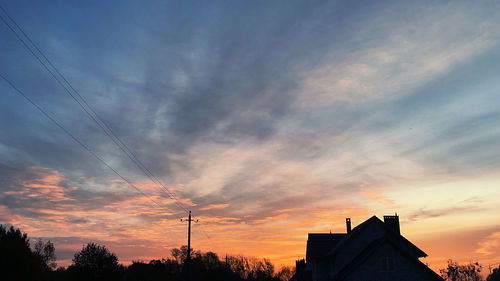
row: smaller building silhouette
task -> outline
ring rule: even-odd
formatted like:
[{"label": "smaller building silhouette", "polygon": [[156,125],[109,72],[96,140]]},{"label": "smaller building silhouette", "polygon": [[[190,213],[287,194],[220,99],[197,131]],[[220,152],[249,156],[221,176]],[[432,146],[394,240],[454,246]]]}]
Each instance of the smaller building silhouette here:
[{"label": "smaller building silhouette", "polygon": [[351,218],[346,218],[346,233],[309,233],[307,242],[306,259],[296,261],[296,273],[292,280],[299,281],[376,281],[402,280],[409,281],[443,280],[439,275],[418,259],[428,255],[400,234],[399,216],[395,215],[390,216],[384,216],[384,222],[375,215],[351,230]]}]

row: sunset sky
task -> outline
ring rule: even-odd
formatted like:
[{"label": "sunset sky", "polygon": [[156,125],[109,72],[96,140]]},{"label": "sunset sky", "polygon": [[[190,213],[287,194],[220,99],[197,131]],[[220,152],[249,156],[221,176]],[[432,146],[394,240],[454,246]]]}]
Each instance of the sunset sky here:
[{"label": "sunset sky", "polygon": [[[437,271],[449,257],[460,262],[478,261],[486,266],[500,261],[500,1],[63,1],[0,0],[0,4],[142,163],[165,184],[178,201],[172,200],[139,169],[82,110],[5,25],[0,21],[0,73],[148,197],[144,196],[92,156],[7,84],[0,79],[0,223],[17,226],[34,238],[50,239],[55,245],[59,265],[68,266],[74,253],[89,241],[103,243],[123,262],[169,257],[171,248],[186,244],[187,225],[179,220],[187,215],[179,205],[191,210],[199,222],[193,225],[192,248],[219,253],[269,258],[277,265],[293,265],[295,260],[304,257],[308,232],[345,232],[345,217],[352,217],[354,227],[373,215],[399,214],[402,234],[430,256],[422,260]],[[15,27],[2,10],[0,15]]]}]

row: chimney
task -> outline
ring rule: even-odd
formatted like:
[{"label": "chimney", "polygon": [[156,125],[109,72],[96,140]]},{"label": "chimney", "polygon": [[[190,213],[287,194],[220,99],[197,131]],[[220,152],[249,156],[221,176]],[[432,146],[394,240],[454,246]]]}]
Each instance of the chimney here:
[{"label": "chimney", "polygon": [[400,234],[399,216],[398,217],[397,213],[394,215],[390,215],[384,216],[384,222],[389,228],[393,230],[397,233]]},{"label": "chimney", "polygon": [[346,218],[346,225],[347,233],[349,234],[351,231],[351,218]]}]

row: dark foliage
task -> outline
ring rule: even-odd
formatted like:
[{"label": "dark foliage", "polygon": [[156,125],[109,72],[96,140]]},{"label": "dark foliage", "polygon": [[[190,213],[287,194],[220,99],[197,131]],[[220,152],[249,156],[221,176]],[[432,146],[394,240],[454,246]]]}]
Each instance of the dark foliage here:
[{"label": "dark foliage", "polygon": [[477,263],[471,263],[464,265],[459,265],[454,261],[450,259],[446,268],[440,270],[441,275],[445,280],[450,281],[479,281],[483,280],[480,274],[482,267]]},{"label": "dark foliage", "polygon": [[499,267],[494,269],[493,270],[488,276],[486,280],[487,281],[500,281],[500,264]]},{"label": "dark foliage", "polygon": [[73,256],[73,264],[68,267],[67,274],[71,280],[84,281],[89,281],[93,280],[98,281],[108,281],[121,280],[123,272],[123,267],[118,264],[118,258],[104,246],[92,242],[89,243]]},{"label": "dark foliage", "polygon": [[90,242],[74,255],[73,262],[67,269],[61,267],[56,270],[56,258],[54,245],[49,241],[38,240],[31,250],[28,235],[13,227],[8,229],[0,224],[0,264],[1,280],[23,281],[27,280],[42,281],[46,280],[57,281],[140,281],[182,281],[186,280],[211,281],[288,281],[295,271],[291,267],[285,268],[275,274],[275,266],[268,260],[235,256],[225,257],[222,261],[215,252],[192,251],[191,260],[187,262],[187,245],[171,250],[172,259],[152,260],[148,262],[135,261],[127,268],[119,264],[117,256],[109,251],[105,246]]},{"label": "dark foliage", "polygon": [[291,266],[283,266],[279,272],[277,272],[275,276],[281,281],[287,281],[291,279],[295,273],[295,268]]},{"label": "dark foliage", "polygon": [[45,243],[42,239],[38,239],[34,246],[34,254],[38,256],[42,261],[47,270],[51,270],[55,269],[57,265],[56,261],[55,248],[53,244],[50,240],[46,242]]},{"label": "dark foliage", "polygon": [[248,258],[240,256],[236,257],[228,257],[222,260],[213,252],[202,253],[198,251],[194,251],[189,265],[186,261],[187,246],[183,246],[172,250],[172,259],[153,260],[148,263],[140,262],[136,261],[126,269],[125,274],[126,280],[134,281],[139,280],[151,281],[156,280],[170,280],[174,281],[181,280],[214,281],[218,280],[235,281],[283,281],[288,280],[293,274],[293,270],[289,268],[274,275],[274,266],[266,259],[261,260],[252,258]]},{"label": "dark foliage", "polygon": [[164,280],[180,280],[181,266],[174,260],[166,259],[168,260],[163,259],[161,260],[153,260],[148,263],[137,261],[134,262],[125,270],[126,280],[133,281],[138,281],[145,280],[143,281]]},{"label": "dark foliage", "polygon": [[27,234],[11,226],[9,229],[0,224],[0,269],[2,280],[11,280],[15,281],[32,280],[47,280],[47,269],[43,260],[39,255],[31,251],[30,244]]}]

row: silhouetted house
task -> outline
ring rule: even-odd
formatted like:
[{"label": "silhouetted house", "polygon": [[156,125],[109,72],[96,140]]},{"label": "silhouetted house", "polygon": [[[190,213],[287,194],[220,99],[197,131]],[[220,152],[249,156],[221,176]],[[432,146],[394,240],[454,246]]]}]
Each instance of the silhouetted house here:
[{"label": "silhouetted house", "polygon": [[307,241],[306,260],[296,261],[296,274],[293,279],[297,281],[338,281],[342,280],[357,281],[370,281],[401,280],[410,281],[443,280],[440,276],[420,261],[419,259],[428,255],[409,241],[400,234],[399,217],[395,216],[384,216],[384,222],[375,216],[372,217],[351,230],[351,221],[348,217],[346,221],[347,233],[310,233]]}]

